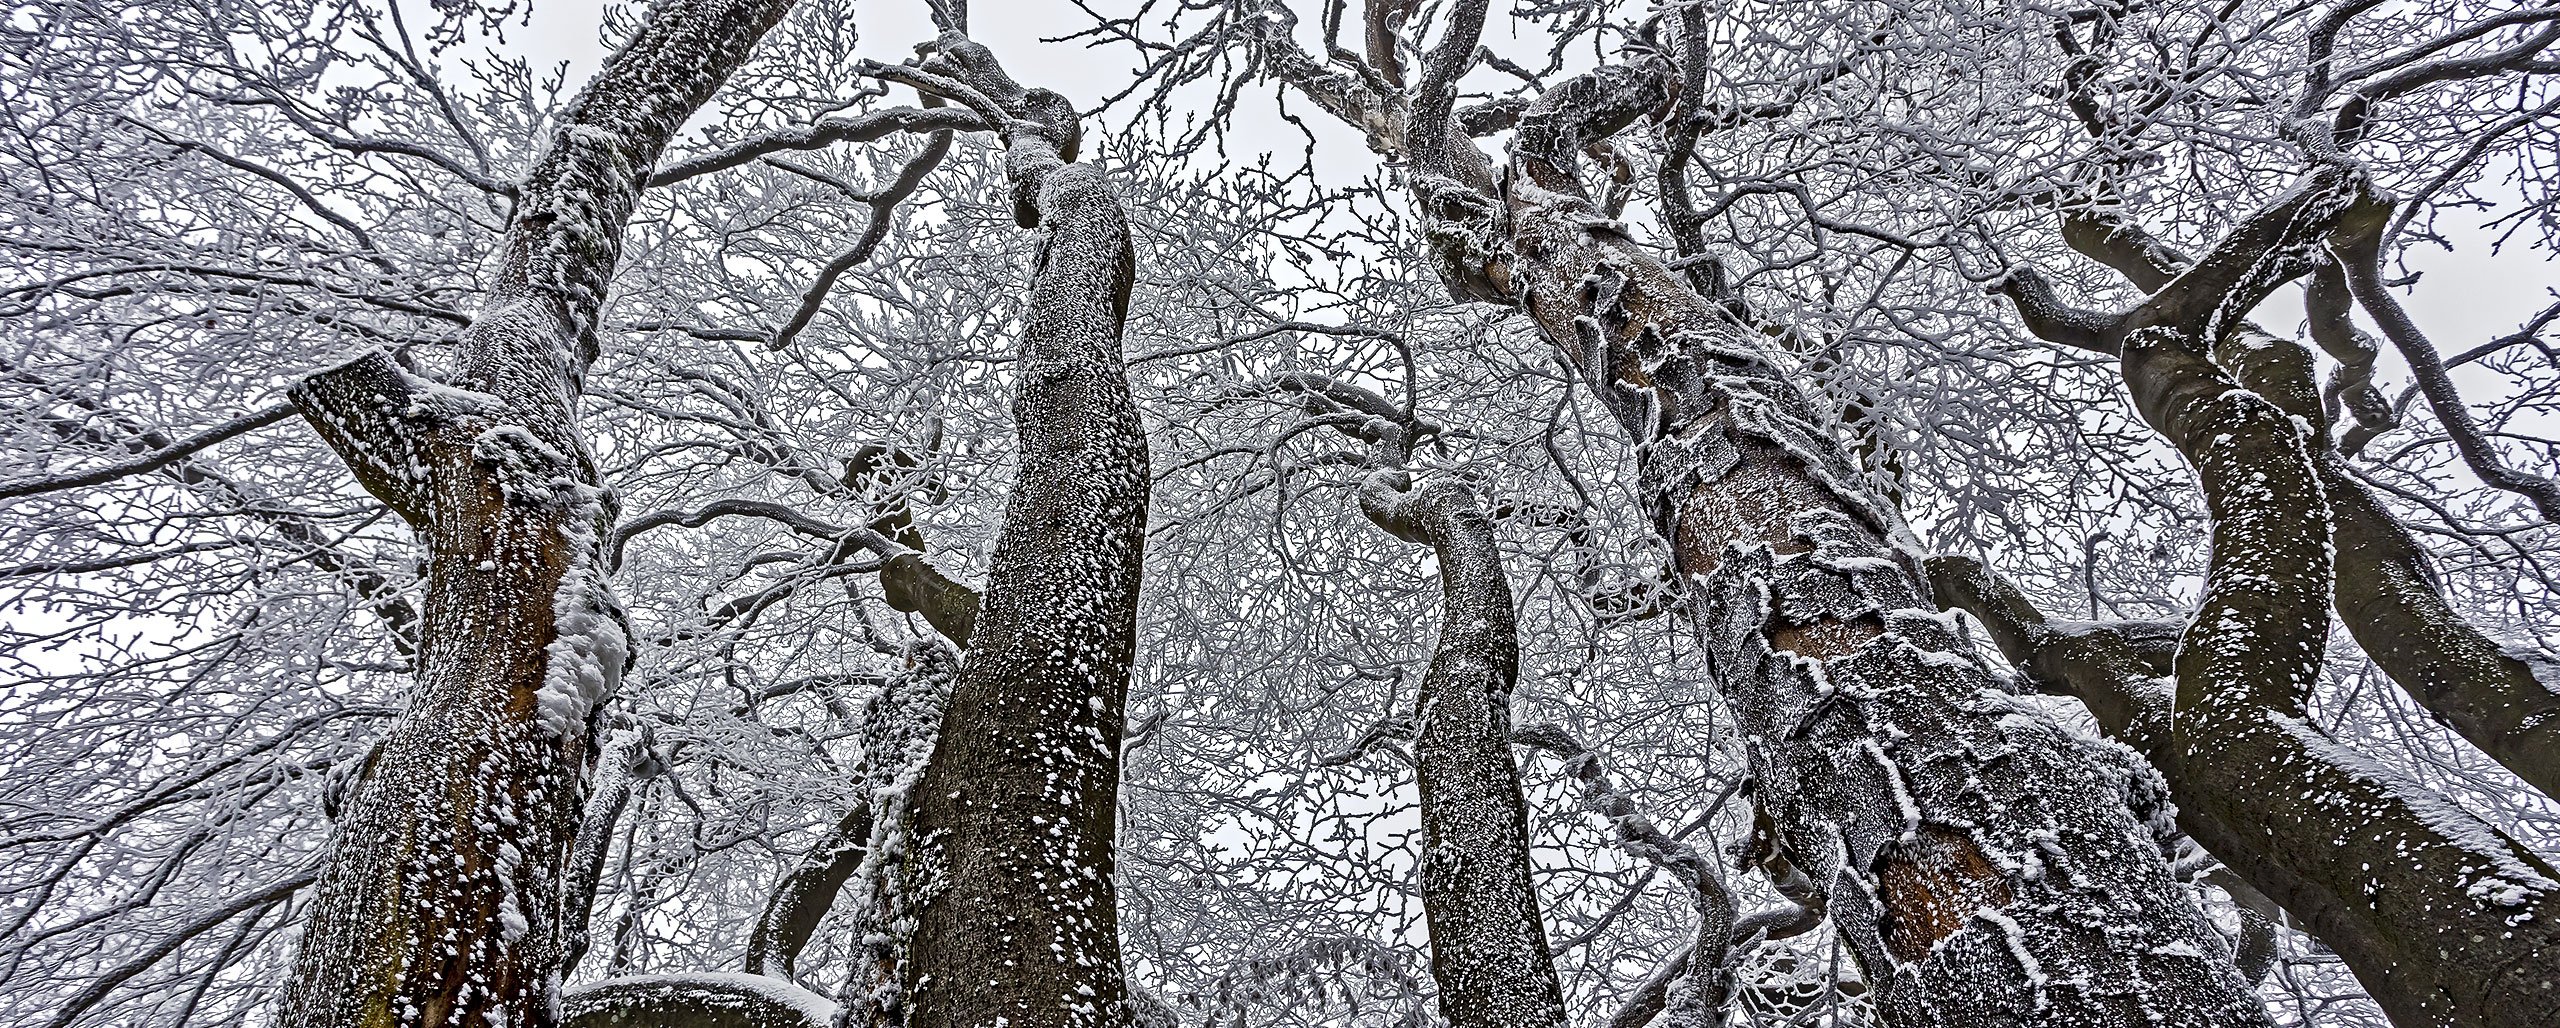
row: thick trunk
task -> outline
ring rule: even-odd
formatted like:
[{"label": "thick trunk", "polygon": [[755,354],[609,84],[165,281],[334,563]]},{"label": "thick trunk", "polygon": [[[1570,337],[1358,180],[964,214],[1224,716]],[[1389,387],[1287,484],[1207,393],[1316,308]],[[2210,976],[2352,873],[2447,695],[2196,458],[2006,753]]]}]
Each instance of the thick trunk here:
[{"label": "thick trunk", "polygon": [[1551,339],[1568,348],[1635,437],[1651,510],[1702,610],[1726,701],[1743,731],[1761,792],[1788,857],[1828,890],[1831,915],[1854,947],[1888,1024],[2259,1024],[2265,1017],[2234,974],[2227,949],[2192,906],[2111,771],[2095,765],[2049,723],[2006,702],[1942,621],[1903,553],[1888,543],[1900,524],[1854,485],[1859,476],[1808,402],[1735,329],[1624,237],[1555,202],[1512,205],[1528,308]]},{"label": "thick trunk", "polygon": [[1785,856],[1828,892],[1828,911],[1875,988],[1876,1007],[1889,1025],[2266,1025],[2225,944],[2172,876],[2152,834],[2127,806],[2127,774],[2081,751],[2058,726],[2004,698],[1935,608],[1896,513],[1867,494],[1834,429],[1725,311],[1695,293],[1588,200],[1574,164],[1583,148],[1678,100],[1671,67],[1656,56],[1562,82],[1522,113],[1509,172],[1491,192],[1481,156],[1446,124],[1448,92],[1471,61],[1485,3],[1455,2],[1414,96],[1382,96],[1342,77],[1312,74],[1268,5],[1254,9],[1253,41],[1269,67],[1347,121],[1393,123],[1409,108],[1409,173],[1432,259],[1455,294],[1521,306],[1623,424],[1636,445],[1646,506],[1687,584]]},{"label": "thick trunk", "polygon": [[366,487],[411,524],[429,552],[415,700],[366,768],[338,824],[283,1002],[283,1023],[298,1028],[368,1025],[549,1025],[562,972],[561,882],[584,799],[592,712],[614,689],[628,652],[620,614],[601,577],[597,540],[612,516],[574,419],[581,378],[595,351],[595,323],[640,186],[676,127],[711,94],[788,7],[787,0],[706,0],[665,4],[566,110],[561,127],[523,182],[489,299],[468,333],[452,379],[435,382],[375,352],[313,376],[295,389],[294,401]]},{"label": "thick trunk", "polygon": [[1517,674],[1517,626],[1491,522],[1468,488],[1442,477],[1414,489],[1403,471],[1378,471],[1363,487],[1361,504],[1375,522],[1397,537],[1434,547],[1445,597],[1440,633],[1417,700],[1416,770],[1425,836],[1420,882],[1442,1015],[1453,1028],[1561,1028],[1565,1021],[1560,987],[1550,959],[1529,853],[1527,811],[1511,746],[1509,701]]},{"label": "thick trunk", "polygon": [[[2119,636],[2075,630],[2044,618],[2021,594],[1971,559],[1941,557],[1930,562],[1942,599],[1979,617],[2001,650],[2041,691],[2083,698],[2108,734],[2134,748],[2163,771],[2182,825],[2253,892],[2262,890],[2308,931],[2340,953],[2399,1025],[2548,1025],[2556,1014],[2531,1010],[2513,1021],[2495,1007],[2471,1015],[2419,1010],[2430,992],[2466,976],[2475,992],[2506,976],[2505,991],[2517,1004],[2560,989],[2551,970],[2560,950],[2553,928],[2560,908],[2549,888],[2506,891],[2496,883],[2554,877],[2546,861],[2423,786],[2339,746],[2295,716],[2261,713],[2248,731],[2206,736],[2210,746],[2235,751],[2213,782],[2202,782],[2168,750],[2175,686],[2153,674]],[[2235,783],[2230,768],[2254,766],[2253,780]],[[2236,819],[2229,812],[2236,803],[2263,808]],[[2232,787],[2246,790],[2226,799],[2209,794]],[[2513,905],[2487,902],[2494,895],[2515,898]],[[2265,960],[2262,941],[2251,960]],[[2219,722],[2196,731],[2222,732]]]},{"label": "thick trunk", "polygon": [[[1435,237],[1500,240],[1475,273],[1508,289],[1635,439],[1648,506],[1701,610],[1726,700],[1739,725],[1782,850],[1829,892],[1829,912],[1875,986],[1877,1010],[1891,1024],[2266,1024],[2223,944],[2173,877],[2146,824],[2128,809],[2124,773],[2093,760],[2054,725],[1998,696],[1988,675],[1935,612],[1896,513],[1870,496],[1823,416],[1742,330],[1584,201],[1572,154],[1655,107],[1668,92],[1664,66],[1648,61],[1563,87],[1525,114],[1499,221],[1443,226]],[[1464,269],[1471,254],[1451,253],[1443,262]]]},{"label": "thick trunk", "polygon": [[915,792],[908,877],[917,919],[904,976],[906,1023],[914,1028],[962,1028],[1121,1025],[1129,1022],[1117,927],[1113,852],[1124,701],[1132,663],[1149,472],[1144,437],[1126,379],[1119,343],[1134,261],[1125,212],[1095,166],[1063,163],[1076,149],[1072,109],[1056,94],[1016,86],[977,44],[946,34],[917,81],[967,87],[1014,118],[1005,132],[1018,217],[1045,230],[1037,253],[1014,404],[1020,452],[1017,477],[938,744]]}]

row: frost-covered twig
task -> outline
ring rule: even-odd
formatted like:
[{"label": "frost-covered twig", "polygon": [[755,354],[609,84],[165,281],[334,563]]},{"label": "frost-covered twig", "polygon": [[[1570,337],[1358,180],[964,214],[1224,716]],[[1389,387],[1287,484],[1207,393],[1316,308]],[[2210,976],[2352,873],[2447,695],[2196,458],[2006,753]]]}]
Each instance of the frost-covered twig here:
[{"label": "frost-covered twig", "polygon": [[935,135],[949,132],[990,130],[995,127],[975,112],[965,108],[945,107],[896,107],[853,115],[832,116],[810,125],[778,130],[752,137],[711,152],[687,156],[665,163],[649,180],[652,187],[663,187],[695,177],[742,166],[780,152],[822,149],[839,142],[873,142],[901,132]]},{"label": "frost-covered twig", "polygon": [[2487,486],[2524,496],[2546,521],[2560,523],[2560,482],[2514,468],[2489,439],[2465,404],[2442,356],[2388,286],[2381,275],[2379,242],[2382,223],[2377,217],[2370,224],[2340,235],[2331,243],[2358,305],[2369,313],[2406,362],[2414,378],[2467,467]]}]

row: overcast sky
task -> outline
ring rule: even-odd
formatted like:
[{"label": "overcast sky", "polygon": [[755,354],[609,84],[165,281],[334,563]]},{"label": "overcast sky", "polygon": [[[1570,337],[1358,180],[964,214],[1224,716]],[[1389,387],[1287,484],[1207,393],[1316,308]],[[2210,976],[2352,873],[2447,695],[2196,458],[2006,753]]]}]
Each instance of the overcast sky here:
[{"label": "overcast sky", "polygon": [[[2523,247],[2493,253],[2494,235],[2479,227],[2502,211],[2465,211],[2440,219],[2440,226],[2458,247],[2453,254],[2425,245],[2410,254],[2411,265],[2424,276],[2420,288],[2404,297],[2415,319],[2446,354],[2456,353],[2512,331],[2554,299],[2555,269]],[[971,15],[972,36],[994,49],[1021,82],[1060,91],[1084,109],[1129,84],[1133,65],[1129,48],[1088,49],[1081,43],[1042,43],[1085,27],[1090,18],[1064,0],[976,0]],[[538,69],[566,59],[572,90],[593,72],[606,50],[599,34],[601,4],[592,0],[533,0],[530,25],[511,23],[505,48],[534,60]],[[892,63],[912,57],[915,46],[935,35],[922,0],[827,0],[858,17],[860,55]],[[1329,119],[1306,118],[1321,140],[1315,163],[1320,176],[1345,183],[1358,180],[1373,164],[1358,137]],[[1272,117],[1268,103],[1242,109],[1230,149],[1245,149],[1256,141],[1284,142],[1289,148],[1281,157],[1294,162],[1304,147],[1302,133]],[[2261,321],[2279,332],[2298,327],[2302,319],[2299,285],[2278,292],[2258,313]],[[2385,391],[2394,394],[2408,381],[2403,364],[2386,346],[2380,365]],[[2475,367],[2464,369],[2465,384],[2479,390],[2499,387]],[[1096,9],[1115,10],[1115,0],[1092,0]],[[1499,45],[1499,25],[1489,27],[1488,40]],[[402,0],[423,9],[424,0]]]}]

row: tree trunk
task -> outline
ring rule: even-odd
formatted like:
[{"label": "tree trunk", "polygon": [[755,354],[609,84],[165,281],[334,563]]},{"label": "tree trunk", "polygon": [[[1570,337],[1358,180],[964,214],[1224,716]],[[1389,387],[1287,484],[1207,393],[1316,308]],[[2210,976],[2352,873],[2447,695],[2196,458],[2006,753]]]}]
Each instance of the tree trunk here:
[{"label": "tree trunk", "polygon": [[1442,477],[1415,488],[1403,470],[1373,471],[1361,491],[1362,507],[1379,526],[1401,539],[1431,545],[1437,557],[1444,598],[1441,630],[1417,699],[1416,773],[1425,837],[1419,876],[1440,1010],[1452,1028],[1561,1028],[1565,1021],[1560,985],[1551,962],[1529,854],[1527,812],[1511,747],[1510,704],[1518,662],[1515,615],[1490,520],[1468,488]]},{"label": "tree trunk", "polygon": [[581,380],[596,351],[596,320],[620,250],[620,233],[664,144],[788,8],[787,0],[681,0],[663,5],[564,112],[562,124],[521,185],[489,296],[452,374],[438,381],[375,351],[313,376],[294,389],[294,402],[369,490],[409,522],[429,551],[415,701],[367,765],[335,832],[283,1001],[283,1023],[296,1028],[391,1025],[550,1025],[561,973],[561,880],[582,809],[593,711],[614,690],[628,653],[620,612],[601,576],[597,541],[613,514],[574,420]]},{"label": "tree trunk", "polygon": [[997,67],[985,48],[948,32],[909,81],[968,103],[994,102],[991,120],[1004,123],[1017,220],[1041,228],[1014,404],[1020,452],[1017,477],[938,743],[916,790],[907,878],[917,919],[905,971],[905,1019],[910,1028],[963,1028],[1122,1025],[1129,1021],[1118,939],[1113,851],[1124,703],[1132,662],[1149,475],[1145,442],[1122,362],[1120,333],[1133,276],[1133,253],[1124,210],[1096,167],[1075,163],[1074,111],[1058,94],[1020,88]]},{"label": "tree trunk", "polygon": [[1587,198],[1575,155],[1677,99],[1672,67],[1656,54],[1575,77],[1550,89],[1522,112],[1508,170],[1498,181],[1450,117],[1457,81],[1473,63],[1487,3],[1457,0],[1413,92],[1390,94],[1317,64],[1289,40],[1287,14],[1260,4],[1247,28],[1260,60],[1323,107],[1368,132],[1373,148],[1405,157],[1430,256],[1456,296],[1518,305],[1571,363],[1634,440],[1647,513],[1673,551],[1785,856],[1828,892],[1827,910],[1874,988],[1877,1011],[1890,1025],[2265,1025],[2269,1020],[2237,973],[2230,950],[2173,876],[2148,826],[2128,808],[2128,773],[2083,751],[2056,724],[2007,700],[1932,603],[1909,535],[1893,510],[1867,494],[1834,429],[1726,311],[1696,294]]},{"label": "tree trunk", "polygon": [[[1555,87],[1524,113],[1500,197],[1487,197],[1463,184],[1478,175],[1416,159],[1415,187],[1441,267],[1461,295],[1510,295],[1575,367],[1634,439],[1648,512],[1675,554],[1785,855],[1828,891],[1828,911],[1875,989],[1876,1008],[1889,1025],[2261,1025],[2268,1019],[2234,969],[2229,949],[2172,876],[2153,835],[2128,807],[2125,773],[2093,759],[2050,722],[2007,701],[1936,611],[1897,513],[1868,494],[1824,416],[1723,310],[1698,296],[1587,200],[1574,155],[1672,99],[1667,61],[1608,66]],[[1417,142],[1445,135],[1417,125]]]}]

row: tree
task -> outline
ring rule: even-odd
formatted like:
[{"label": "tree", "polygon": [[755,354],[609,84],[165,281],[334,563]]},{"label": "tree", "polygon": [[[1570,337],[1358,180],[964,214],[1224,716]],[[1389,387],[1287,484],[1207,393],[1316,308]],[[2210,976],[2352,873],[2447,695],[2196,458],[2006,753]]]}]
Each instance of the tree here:
[{"label": "tree", "polygon": [[357,1025],[396,1019],[541,1025],[552,1019],[560,975],[559,886],[583,806],[594,712],[617,688],[631,647],[618,603],[600,577],[601,540],[614,514],[574,418],[585,369],[596,357],[599,313],[621,249],[620,233],[666,143],[788,9],[787,3],[715,2],[659,9],[571,104],[542,155],[516,190],[497,281],[463,335],[459,363],[438,373],[408,369],[379,349],[305,379],[293,402],[369,491],[419,531],[429,555],[418,654],[419,697],[360,770],[322,869],[283,1007],[293,1025]]},{"label": "tree", "polygon": [[1046,230],[1034,257],[1015,415],[1020,443],[1016,477],[937,745],[913,789],[913,847],[904,872],[916,927],[901,974],[901,1022],[923,1028],[996,1024],[1106,1025],[1128,1020],[1113,875],[1124,704],[1136,640],[1137,599],[1147,511],[1147,449],[1121,361],[1120,338],[1136,268],[1125,212],[1096,167],[1074,163],[1081,135],[1073,109],[1060,94],[1019,86],[955,19],[916,69],[893,76],[967,105],[1004,130],[1007,173],[1016,223]]},{"label": "tree", "polygon": [[[1058,729],[987,712],[1067,680],[996,674],[1015,624],[1126,640],[1125,693],[1076,723],[1116,740],[1076,805],[1079,849],[1109,852],[1112,930],[996,971],[1041,1002],[1072,968],[1100,1020],[1369,1028],[1506,1016],[1618,1027],[1913,1024],[1957,1003],[2058,1020],[2125,967],[2192,967],[2147,997],[2290,1025],[2530,1023],[2558,808],[2536,787],[2555,601],[2551,527],[2531,495],[2556,465],[2549,300],[2519,286],[2555,239],[2549,4],[2167,3],[2032,10],[1951,0],[1789,6],[1541,2],[1013,6],[907,63],[907,47],[969,22],[957,4],[796,3],[666,140],[624,220],[568,431],[618,514],[573,556],[618,601],[631,661],[564,760],[587,799],[549,826],[562,1017],[573,1023],[806,1024],[984,1017],[965,991],[898,986],[995,955],[986,925],[1096,902],[949,874],[1023,826],[954,824],[918,780]],[[279,5],[33,6],[0,20],[0,250],[1,731],[12,789],[0,814],[0,1023],[172,1025],[276,1020],[327,842],[364,814],[359,770],[418,698],[437,568],[289,399],[295,383],[367,346],[428,379],[467,367],[475,309],[514,280],[495,254],[585,75],[556,72],[654,32],[641,5],[607,5],[592,53],[574,7],[308,1]],[[1005,588],[1084,469],[1049,473],[1047,343],[1117,363],[1088,380],[1144,454],[1143,513],[1090,520],[1095,619]],[[1963,893],[1991,882],[2095,909],[2098,847],[2156,943],[2141,953]],[[1013,172],[1107,183],[1125,273]],[[1914,874],[1956,851],[1941,828],[2013,860],[1983,876]],[[1947,816],[1973,780],[2040,793],[1991,817]],[[2104,831],[2025,847],[2002,835],[2063,808]],[[1723,440],[1734,467],[1661,503],[1675,471]],[[2323,195],[2391,200],[2378,220],[2294,191],[2309,174]],[[1453,847],[1500,874],[1440,874]]]},{"label": "tree", "polygon": [[[1373,146],[1414,163],[1410,179],[1435,264],[1459,297],[1517,303],[1610,409],[1636,447],[1646,503],[1702,616],[1728,703],[1748,735],[1755,773],[1789,859],[1823,885],[1891,1024],[1968,1023],[2047,1016],[2099,1023],[2175,1020],[2243,1024],[2259,1021],[2220,942],[2170,883],[2165,862],[2116,783],[2053,728],[1983,700],[1989,678],[1925,610],[1927,587],[1888,542],[1907,533],[1897,513],[1865,491],[1830,427],[1736,320],[1694,292],[1594,206],[1577,155],[1674,101],[1680,91],[1671,61],[1651,51],[1564,81],[1521,107],[1510,163],[1498,182],[1452,115],[1455,83],[1476,60],[1485,4],[1454,6],[1411,93],[1381,94],[1358,77],[1316,70],[1270,10],[1249,12],[1260,53],[1297,88],[1371,132]],[[2058,846],[2072,867],[2112,869],[2104,888],[2044,876],[2033,856]],[[1400,88],[1391,71],[1370,67],[1364,79]],[[2051,973],[2089,985],[2050,990]]]}]

